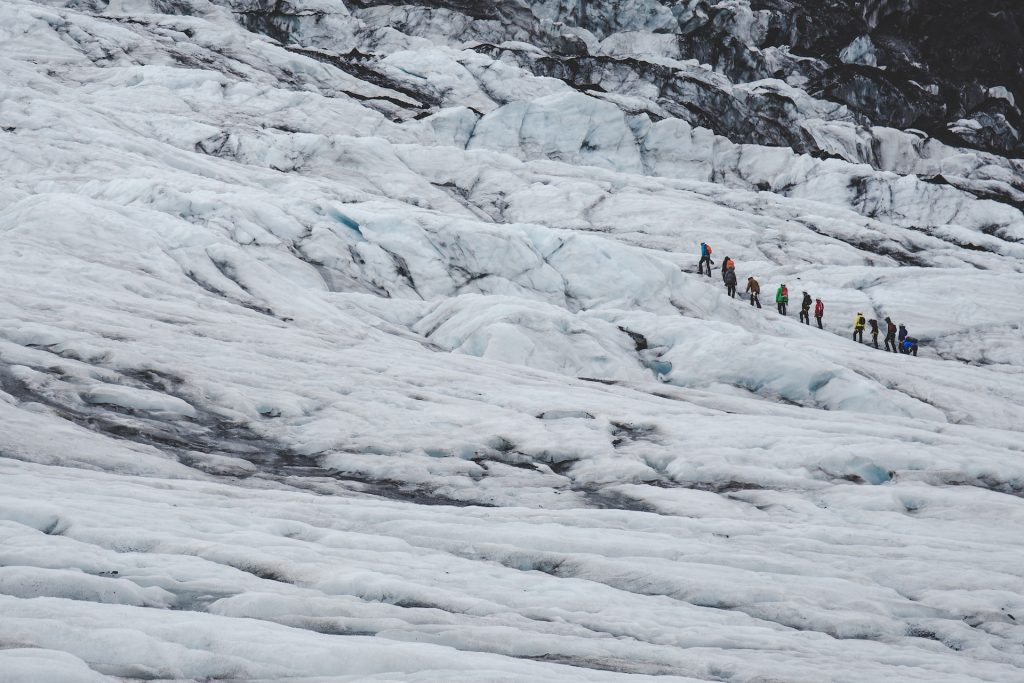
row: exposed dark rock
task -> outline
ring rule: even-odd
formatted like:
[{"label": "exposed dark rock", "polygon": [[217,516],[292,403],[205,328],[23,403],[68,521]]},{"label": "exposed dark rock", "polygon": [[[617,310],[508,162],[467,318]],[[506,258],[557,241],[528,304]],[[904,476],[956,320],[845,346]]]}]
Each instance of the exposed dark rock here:
[{"label": "exposed dark rock", "polygon": [[[347,6],[357,12],[388,5],[414,10],[396,18],[394,27],[411,35],[449,23],[452,44],[480,41],[479,51],[515,61],[536,74],[560,79],[581,91],[615,92],[639,81],[654,84],[658,90],[656,102],[670,114],[739,142],[790,147],[799,152],[827,154],[798,123],[804,116],[779,93],[736,94],[678,69],[648,60],[595,54],[584,39],[566,27],[581,27],[601,39],[618,32],[638,29],[673,34],[679,56],[706,64],[736,84],[775,78],[801,84],[812,96],[847,106],[850,120],[861,124],[919,129],[949,144],[972,147],[1007,156],[1024,155],[1024,119],[1016,102],[1024,102],[1024,3],[1005,0],[980,3],[964,0],[751,0],[750,5],[711,2],[663,3],[672,13],[639,20],[619,3],[601,0],[561,4],[553,17],[519,0],[489,2],[426,0],[356,0]],[[243,26],[290,44],[301,21],[317,21],[316,12],[297,9],[285,0],[241,3],[234,10]],[[331,63],[354,76],[412,98],[419,106],[397,100],[391,103],[411,110],[407,117],[424,117],[439,103],[427,92],[412,92],[374,68],[372,56],[355,54],[329,56],[322,51],[290,45],[289,49]],[[527,38],[548,55],[494,46]]]},{"label": "exposed dark rock", "polygon": [[648,341],[644,335],[632,331],[626,328],[619,326],[618,329],[630,336],[635,345],[635,350],[640,351],[646,350],[648,347]]},{"label": "exposed dark rock", "polygon": [[496,58],[515,58],[519,65],[537,75],[559,79],[581,90],[612,91],[614,84],[638,81],[656,84],[658,91],[657,103],[671,114],[694,125],[708,128],[737,142],[791,147],[801,153],[817,149],[813,140],[805,130],[795,124],[797,112],[788,99],[776,93],[764,93],[750,96],[747,101],[742,101],[713,83],[710,79],[694,76],[683,70],[639,59],[596,56],[567,57],[551,55],[539,56],[535,53],[490,45],[478,45],[475,49]]},{"label": "exposed dark rock", "polygon": [[[324,50],[290,45],[285,48],[294,53],[303,55],[331,65],[363,81],[408,97],[411,102],[404,101],[399,99],[382,97],[377,99],[387,99],[400,107],[422,109],[421,113],[429,113],[429,110],[440,105],[440,99],[430,92],[414,90],[386,75],[376,68],[377,58],[354,49],[342,55]],[[346,93],[362,99],[367,97]]]},{"label": "exposed dark rock", "polygon": [[[988,89],[1003,86],[1016,103],[1024,99],[1024,3],[1006,0],[979,3],[966,0],[783,0],[752,0],[751,8],[771,11],[766,45],[789,45],[794,53],[822,61],[830,66],[822,81],[822,95],[851,107],[877,125],[914,126],[954,144],[971,146],[1001,154],[1023,154],[1020,108],[1004,98],[991,103]],[[870,40],[877,66],[842,65],[839,53],[861,36]],[[963,118],[974,119],[979,129],[958,127],[951,131],[949,125]]]},{"label": "exposed dark rock", "polygon": [[867,117],[873,124],[899,128],[913,127],[935,131],[943,117],[945,107],[939,99],[905,80],[891,77],[887,72],[873,67],[850,64],[839,64],[822,74],[819,93],[827,98],[844,104]]}]

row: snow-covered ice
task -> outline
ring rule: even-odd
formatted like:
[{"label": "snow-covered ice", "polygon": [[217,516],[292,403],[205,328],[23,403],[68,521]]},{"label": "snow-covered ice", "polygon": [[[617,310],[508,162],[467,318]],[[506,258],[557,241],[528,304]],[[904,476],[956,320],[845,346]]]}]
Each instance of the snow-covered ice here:
[{"label": "snow-covered ice", "polygon": [[[361,681],[1024,681],[1024,213],[1024,164],[860,120],[776,77],[740,83],[684,54],[667,36],[707,3],[587,3],[604,18],[588,28],[569,26],[573,3],[539,2],[526,14],[417,4],[205,2],[6,0],[0,17],[0,681],[228,680]],[[794,134],[827,154],[759,144],[672,107],[687,98],[759,117],[773,101],[788,101]],[[856,312],[905,323],[922,344],[919,358],[884,353],[850,339]],[[695,271],[702,240],[762,287],[760,311]],[[555,49],[606,59],[583,88],[553,66]],[[732,34],[756,46],[767,19],[737,1]],[[825,332],[795,320],[803,290],[826,301]],[[846,60],[870,66],[875,49],[868,38],[845,47]],[[788,319],[774,312],[774,290],[785,282],[791,294]],[[633,59],[648,81],[616,70]]]}]

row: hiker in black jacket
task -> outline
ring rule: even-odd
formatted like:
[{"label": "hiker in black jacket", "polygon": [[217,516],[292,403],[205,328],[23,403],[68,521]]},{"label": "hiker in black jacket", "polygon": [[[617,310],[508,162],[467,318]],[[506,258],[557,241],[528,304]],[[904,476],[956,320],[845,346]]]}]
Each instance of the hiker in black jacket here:
[{"label": "hiker in black jacket", "polygon": [[870,333],[872,338],[872,342],[875,348],[879,348],[878,339],[879,332],[878,323],[876,319],[872,319],[868,321],[870,328]]},{"label": "hiker in black jacket", "polygon": [[810,315],[809,311],[813,301],[811,296],[804,290],[801,306],[801,310],[799,316],[801,321],[808,325],[809,325]]},{"label": "hiker in black jacket", "polygon": [[735,298],[737,289],[737,279],[734,268],[730,268],[725,272],[724,276],[727,292],[731,298]]}]

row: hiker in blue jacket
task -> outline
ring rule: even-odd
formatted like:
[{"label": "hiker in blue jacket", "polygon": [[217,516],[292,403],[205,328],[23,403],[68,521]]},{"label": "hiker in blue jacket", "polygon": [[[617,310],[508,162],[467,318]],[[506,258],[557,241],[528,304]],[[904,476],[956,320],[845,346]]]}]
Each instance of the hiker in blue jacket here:
[{"label": "hiker in blue jacket", "polygon": [[701,249],[701,258],[698,265],[698,274],[704,274],[706,266],[706,273],[708,277],[711,277],[711,265],[713,265],[713,261],[711,259],[712,248],[703,241],[700,245]]}]

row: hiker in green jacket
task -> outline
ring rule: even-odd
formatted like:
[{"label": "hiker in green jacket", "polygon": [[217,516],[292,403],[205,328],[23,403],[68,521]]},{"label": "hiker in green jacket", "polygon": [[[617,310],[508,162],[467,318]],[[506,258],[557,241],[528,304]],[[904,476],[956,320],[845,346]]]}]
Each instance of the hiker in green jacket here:
[{"label": "hiker in green jacket", "polygon": [[788,296],[788,290],[785,284],[782,284],[778,289],[776,295],[776,301],[779,313],[785,316],[789,297]]}]

